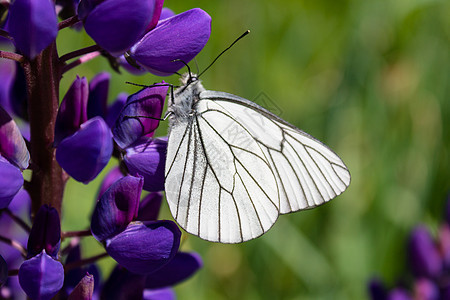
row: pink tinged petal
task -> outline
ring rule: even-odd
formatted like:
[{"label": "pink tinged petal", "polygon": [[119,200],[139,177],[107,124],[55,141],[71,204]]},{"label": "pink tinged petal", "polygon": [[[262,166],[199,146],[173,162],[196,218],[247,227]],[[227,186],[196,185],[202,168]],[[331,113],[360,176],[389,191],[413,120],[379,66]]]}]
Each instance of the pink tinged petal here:
[{"label": "pink tinged petal", "polygon": [[41,253],[34,257],[25,261],[20,267],[18,276],[21,287],[31,299],[39,299],[43,300],[50,299],[57,294],[60,289],[62,288],[64,279],[64,270],[62,264],[58,261],[52,258],[43,251]]},{"label": "pink tinged petal", "polygon": [[35,217],[34,222],[29,237],[27,245],[28,257],[32,257],[44,250],[50,256],[56,259],[60,248],[61,233],[60,220],[57,210],[45,204],[41,206]]},{"label": "pink tinged petal", "polygon": [[432,281],[428,279],[422,278],[416,281],[414,285],[414,293],[415,299],[428,300],[433,300],[446,299],[444,298],[440,298],[439,295],[439,287]]},{"label": "pink tinged petal", "polygon": [[74,81],[64,97],[59,108],[55,125],[55,140],[54,145],[55,147],[65,138],[75,133],[88,118],[87,113],[88,97],[89,93],[87,80],[84,76],[83,78],[77,77]]},{"label": "pink tinged petal", "polygon": [[89,90],[88,113],[88,118],[92,118],[98,116],[105,117],[107,112],[108,93],[111,76],[108,72],[101,72],[91,79],[89,85]]},{"label": "pink tinged petal", "polygon": [[175,255],[178,251],[181,233],[176,224],[170,221],[152,221],[143,223],[139,222],[131,223],[126,230],[111,239],[106,241],[106,249],[109,255],[121,265],[126,268],[131,272],[138,274],[148,274],[157,270],[169,262]]},{"label": "pink tinged petal", "polygon": [[106,165],[111,157],[113,149],[112,136],[110,130],[102,118],[98,117],[86,121],[75,134],[61,141],[56,151],[56,158],[58,162],[65,171],[76,180],[87,184],[97,176]]},{"label": "pink tinged petal", "polygon": [[204,11],[198,8],[195,8],[167,19],[160,21],[156,27],[145,35],[138,43],[132,47],[130,51],[131,57],[153,74],[163,76],[170,75],[185,66],[181,61],[174,62],[172,61],[178,59],[187,63],[193,59],[203,48],[208,40],[211,32],[211,17]]},{"label": "pink tinged petal", "polygon": [[153,193],[149,193],[144,199],[143,198],[139,205],[138,215],[136,219],[136,220],[143,221],[150,221],[157,220],[161,205],[162,201],[162,194],[159,192],[151,192]]},{"label": "pink tinged petal", "polygon": [[159,124],[165,99],[168,90],[168,86],[158,86],[158,85],[143,89],[129,97],[117,120],[113,129],[112,130],[115,141],[120,148],[124,149],[134,143],[143,136],[152,136]]},{"label": "pink tinged petal", "polygon": [[28,167],[30,158],[29,153],[24,140],[21,133],[19,129],[14,121],[3,108],[0,107],[0,155],[7,159],[7,160],[21,169],[25,169]]},{"label": "pink tinged petal", "polygon": [[108,173],[104,178],[100,187],[97,198],[100,198],[111,185],[124,176],[119,167],[115,167],[110,171]]},{"label": "pink tinged petal", "polygon": [[108,0],[99,4],[89,13],[84,21],[84,26],[87,33],[93,38],[95,42],[107,51],[114,55],[119,55],[125,52],[141,38],[152,18],[155,6],[154,1],[132,0]]},{"label": "pink tinged petal", "polygon": [[161,20],[163,20],[174,16],[175,14],[171,9],[164,7],[161,12],[160,19]]},{"label": "pink tinged petal", "polygon": [[144,177],[144,190],[152,192],[160,191],[164,190],[164,176],[167,146],[167,139],[158,139],[160,138],[149,141],[143,140],[141,143],[132,148],[127,148],[124,158],[124,162],[127,167],[130,174],[135,175],[139,174]]},{"label": "pink tinged petal", "polygon": [[164,289],[148,290],[144,290],[143,296],[143,300],[175,300],[176,298],[175,292],[170,288],[162,288]]},{"label": "pink tinged petal", "polygon": [[6,160],[0,156],[0,179],[1,177],[0,184],[0,209],[7,208],[16,195],[19,191],[23,184],[24,180],[21,171],[16,167],[11,164]]},{"label": "pink tinged petal", "polygon": [[128,224],[137,216],[143,183],[143,178],[141,177],[126,176],[115,182],[101,197],[97,203],[92,217],[91,226],[91,231],[94,237],[100,242],[113,237],[127,228]]},{"label": "pink tinged petal", "polygon": [[148,275],[146,279],[146,289],[154,289],[166,287],[174,285],[179,283],[187,279],[200,269],[202,266],[202,261],[200,256],[196,253],[192,253],[178,252],[172,260],[166,265],[155,272]]},{"label": "pink tinged petal", "polygon": [[109,127],[112,128],[114,127],[115,123],[121,112],[126,103],[127,97],[128,99],[128,94],[124,93],[120,93],[117,97],[115,101],[108,107],[106,118],[105,120]]},{"label": "pink tinged petal", "polygon": [[56,38],[58,31],[58,27],[54,4],[53,1],[47,0],[16,0],[10,5],[9,18],[9,30],[16,46],[22,53],[31,59],[35,58],[38,54],[53,42]]},{"label": "pink tinged petal", "polygon": [[93,296],[94,286],[94,276],[89,274],[86,274],[74,289],[70,295],[69,294],[68,300],[91,300]]},{"label": "pink tinged petal", "polygon": [[164,0],[155,0],[154,3],[154,10],[153,14],[152,19],[146,29],[146,33],[154,28],[155,28],[160,18],[161,13],[163,8]]},{"label": "pink tinged petal", "polygon": [[450,227],[448,223],[444,223],[441,227],[439,231],[439,247],[441,255],[443,260],[444,266],[446,269],[450,268]]}]

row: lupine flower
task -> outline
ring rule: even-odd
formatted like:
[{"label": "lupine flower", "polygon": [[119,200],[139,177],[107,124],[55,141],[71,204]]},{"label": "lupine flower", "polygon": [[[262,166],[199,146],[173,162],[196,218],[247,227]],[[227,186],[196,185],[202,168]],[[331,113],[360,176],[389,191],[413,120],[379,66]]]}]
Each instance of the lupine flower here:
[{"label": "lupine flower", "polygon": [[[81,75],[77,76],[61,102],[59,98],[60,80],[67,71],[101,54],[109,59],[111,65],[121,64],[163,75],[169,75],[183,67],[206,45],[211,29],[211,17],[199,8],[176,15],[163,7],[163,0],[138,1],[134,0],[15,0],[9,5],[7,22],[2,24],[3,36],[12,41],[2,52],[0,72],[0,225],[2,229],[0,249],[0,297],[19,299],[49,299],[55,296],[71,299],[98,299],[100,293],[108,299],[116,299],[128,295],[143,299],[174,298],[172,286],[194,274],[202,265],[198,254],[179,252],[181,233],[174,221],[158,220],[164,186],[164,169],[167,138],[154,138],[155,131],[159,124],[166,96],[170,85],[164,82],[143,89],[130,97],[123,93],[118,95],[115,101],[108,105],[109,72],[101,72],[89,81]],[[66,213],[62,204],[65,184],[69,177],[87,184],[99,175],[114,156],[120,162],[105,178],[99,193],[93,213],[90,231],[62,232],[60,216]],[[59,29],[78,28],[82,26],[97,45],[60,55],[55,41]],[[104,247],[104,252],[88,260],[80,254],[79,242],[85,235],[93,235]],[[118,262],[116,269],[104,283],[93,261],[108,255]],[[69,239],[66,247],[60,248],[62,238]],[[141,199],[142,188],[150,192]],[[64,20],[58,24],[56,15]],[[24,169],[28,173],[24,182]],[[130,285],[136,288],[130,292]]]},{"label": "lupine flower", "polygon": [[[448,213],[446,211],[446,222],[441,225],[440,232],[438,239],[434,239],[425,225],[418,225],[411,231],[408,243],[408,265],[414,277],[413,282],[409,288],[397,286],[390,290],[385,287],[382,282],[377,279],[373,279],[369,284],[369,293],[372,300],[401,300],[418,299],[431,300],[450,299],[450,283],[448,276],[450,269],[448,262],[450,255],[450,221]],[[450,202],[449,200],[446,207],[449,207]]]}]

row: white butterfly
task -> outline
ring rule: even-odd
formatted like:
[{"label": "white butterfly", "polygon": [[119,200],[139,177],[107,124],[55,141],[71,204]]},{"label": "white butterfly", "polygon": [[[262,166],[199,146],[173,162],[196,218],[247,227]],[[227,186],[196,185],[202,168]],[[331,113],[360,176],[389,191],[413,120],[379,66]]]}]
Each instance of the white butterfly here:
[{"label": "white butterfly", "polygon": [[268,231],[280,215],[321,205],[339,195],[350,185],[350,173],[342,160],[324,144],[253,102],[225,92],[207,91],[195,75],[184,74],[181,80],[183,85],[175,91],[169,101],[169,135],[165,176],[165,185],[166,197],[173,217],[184,230],[206,240],[223,243],[240,243],[257,237]]}]

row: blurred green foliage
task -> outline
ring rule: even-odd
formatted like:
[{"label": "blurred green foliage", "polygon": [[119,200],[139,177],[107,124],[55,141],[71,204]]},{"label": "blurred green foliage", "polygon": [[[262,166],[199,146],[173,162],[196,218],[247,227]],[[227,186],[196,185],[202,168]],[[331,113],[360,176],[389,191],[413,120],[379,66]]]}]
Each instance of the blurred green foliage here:
[{"label": "blurred green foliage", "polygon": [[[164,4],[178,13],[199,6],[212,16],[212,34],[209,42],[197,59],[201,71],[220,52],[245,30],[250,29],[252,33],[226,53],[202,78],[206,89],[225,91],[253,100],[262,91],[279,107],[283,118],[323,141],[342,157],[352,173],[352,183],[346,192],[328,204],[312,210],[281,216],[274,227],[261,238],[239,245],[225,245],[209,243],[185,233],[181,249],[199,252],[204,260],[204,268],[194,277],[176,288],[179,299],[361,299],[367,297],[366,283],[375,274],[393,285],[406,270],[405,242],[411,228],[422,221],[435,230],[442,218],[444,205],[450,186],[450,46],[450,1],[410,0],[271,1],[267,0],[227,1],[168,1]],[[87,186],[70,180],[65,196],[63,230],[80,230],[88,227],[97,187],[105,172],[94,183]],[[125,81],[147,84],[162,80],[152,75],[138,76],[113,74],[110,90],[110,101],[121,91],[135,92],[137,87],[126,85]],[[77,73],[91,79],[98,71],[110,70],[105,59],[98,58],[65,74],[61,88],[62,96]],[[64,29],[58,38],[59,52],[63,54],[94,43],[84,33]],[[101,248],[93,238],[86,238],[84,253],[92,255],[100,252]],[[113,265],[112,259],[104,259],[101,264],[107,274]],[[164,218],[171,218],[165,203],[162,214]],[[177,84],[177,75],[163,80]],[[162,124],[159,133],[165,136],[167,124]]]}]

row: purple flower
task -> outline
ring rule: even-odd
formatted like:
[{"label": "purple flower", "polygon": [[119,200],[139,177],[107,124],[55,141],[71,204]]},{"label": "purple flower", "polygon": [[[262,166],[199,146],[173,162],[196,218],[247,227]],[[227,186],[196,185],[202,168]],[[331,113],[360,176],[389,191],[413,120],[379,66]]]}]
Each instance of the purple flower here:
[{"label": "purple flower", "polygon": [[64,277],[64,270],[62,264],[47,254],[46,254],[44,250],[41,253],[25,261],[21,266],[19,270],[19,281],[22,288],[28,296],[33,299],[49,299],[56,295],[63,285]]},{"label": "purple flower", "polygon": [[23,184],[24,180],[21,171],[16,167],[11,164],[6,160],[0,156],[0,178],[2,178],[0,181],[0,209],[6,208],[10,203],[19,191]]},{"label": "purple flower", "polygon": [[126,176],[118,180],[107,189],[100,199],[96,206],[92,217],[91,228],[92,233],[95,238],[100,241],[104,241],[123,231],[134,218],[136,218],[138,211],[140,197],[143,184],[143,178],[141,177]]},{"label": "purple flower", "polygon": [[163,7],[165,8],[162,8],[161,14],[160,16],[160,20],[162,20],[166,19],[175,15],[175,14],[171,9],[167,8]]},{"label": "purple flower", "polygon": [[152,192],[160,191],[164,190],[164,176],[167,146],[167,138],[159,138],[155,139],[143,139],[133,147],[127,148],[124,158],[124,162],[128,169],[129,173],[136,176],[138,174],[144,177],[144,190]]},{"label": "purple flower", "polygon": [[109,52],[114,55],[120,55],[126,51],[142,37],[153,18],[155,11],[155,0],[107,0],[103,1],[89,0],[82,0],[78,6],[79,16],[83,21],[85,30],[96,42],[96,43]]},{"label": "purple flower", "polygon": [[158,126],[167,92],[169,87],[162,81],[161,85],[156,85],[145,88],[130,96],[129,97],[118,118],[112,131],[114,136],[114,139],[120,148],[125,149],[135,142],[140,138],[144,136],[152,136],[155,130]]},{"label": "purple flower", "polygon": [[0,107],[0,155],[16,166],[21,169],[25,169],[28,167],[30,156],[24,140],[21,133],[19,129],[14,121],[3,108]]},{"label": "purple flower", "polygon": [[81,78],[77,76],[77,77],[74,81],[64,97],[59,108],[55,125],[55,138],[54,145],[55,147],[65,138],[75,133],[88,118],[87,113],[88,96],[89,94],[87,79],[84,77]]},{"label": "purple flower", "polygon": [[433,278],[437,276],[440,272],[442,268],[442,260],[438,251],[437,247],[425,226],[417,226],[413,231],[410,236],[409,243],[409,260],[413,273],[418,277],[426,277]]},{"label": "purple flower", "polygon": [[102,118],[96,117],[82,124],[80,130],[61,141],[56,151],[56,158],[58,162],[65,171],[76,180],[85,183],[87,183],[96,177],[106,165],[110,159],[113,149],[112,136],[110,130]]},{"label": "purple flower", "polygon": [[140,202],[139,207],[138,214],[136,220],[143,221],[152,221],[157,220],[160,208],[162,201],[162,194],[158,192],[153,192],[151,193],[150,193]]},{"label": "purple flower", "polygon": [[111,76],[108,72],[101,72],[91,79],[89,83],[89,98],[87,110],[88,112],[88,117],[91,118],[98,116],[105,118],[107,111],[107,102],[108,97],[109,83]]},{"label": "purple flower", "polygon": [[184,67],[184,63],[188,63],[202,50],[209,38],[211,31],[211,17],[204,11],[198,8],[195,8],[167,19],[161,20],[155,28],[149,32],[138,42],[131,48],[130,53],[131,57],[150,72],[156,75],[165,76],[173,73]]},{"label": "purple flower", "polygon": [[8,277],[8,267],[6,262],[2,256],[0,254],[0,287],[4,285]]},{"label": "purple flower", "polygon": [[144,290],[143,299],[144,300],[175,300],[176,298],[174,291],[170,288],[162,288],[164,289],[148,290]]},{"label": "purple flower", "polygon": [[92,299],[92,298],[94,291],[94,276],[89,274],[86,274],[75,287],[68,299],[70,300],[73,299],[87,300]]},{"label": "purple flower", "polygon": [[119,167],[115,167],[107,173],[103,180],[98,193],[98,197],[96,198],[100,198],[107,189],[118,180],[124,176],[121,171]]},{"label": "purple flower", "polygon": [[57,19],[53,2],[46,0],[15,0],[10,7],[8,28],[16,46],[21,52],[31,59],[34,58],[51,43],[55,40],[58,32],[57,23]]},{"label": "purple flower", "polygon": [[142,274],[147,274],[155,271],[167,264],[177,253],[180,241],[181,233],[176,224],[171,221],[151,221],[149,222],[136,222],[132,223],[122,232],[111,239],[106,241],[106,249],[109,255],[117,261],[121,265],[125,267],[133,273]]},{"label": "purple flower", "polygon": [[29,237],[27,246],[28,254],[28,258],[35,256],[45,250],[46,254],[56,259],[59,251],[61,237],[60,220],[58,212],[53,208],[45,204],[41,207],[36,215]]}]

